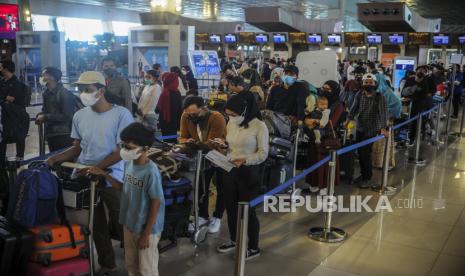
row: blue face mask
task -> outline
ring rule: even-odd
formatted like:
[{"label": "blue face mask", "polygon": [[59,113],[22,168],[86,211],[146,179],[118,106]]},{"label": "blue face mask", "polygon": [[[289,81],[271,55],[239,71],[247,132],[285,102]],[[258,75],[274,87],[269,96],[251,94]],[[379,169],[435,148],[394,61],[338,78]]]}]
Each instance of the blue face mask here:
[{"label": "blue face mask", "polygon": [[294,77],[288,75],[285,75],[281,76],[281,78],[284,84],[286,84],[288,86],[292,86],[296,80]]}]

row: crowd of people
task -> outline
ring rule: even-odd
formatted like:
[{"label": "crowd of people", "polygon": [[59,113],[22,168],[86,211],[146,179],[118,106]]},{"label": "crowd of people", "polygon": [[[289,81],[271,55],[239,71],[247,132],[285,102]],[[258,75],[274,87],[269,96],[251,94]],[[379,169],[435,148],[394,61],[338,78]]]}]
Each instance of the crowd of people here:
[{"label": "crowd of people", "polygon": [[[65,150],[50,157],[47,161],[50,166],[67,161],[74,161],[90,167],[80,170],[77,174],[94,174],[104,177],[99,188],[100,200],[95,210],[94,237],[100,267],[99,276],[117,269],[111,239],[115,237],[124,240],[126,267],[132,275],[157,275],[158,257],[157,244],[163,229],[164,199],[160,173],[154,163],[147,158],[147,151],[153,143],[155,136],[170,136],[179,134],[178,138],[170,138],[169,142],[186,143],[202,143],[227,155],[234,167],[230,172],[214,166],[206,170],[200,195],[205,198],[199,206],[199,225],[207,225],[210,233],[219,232],[222,216],[226,210],[230,241],[218,246],[218,252],[225,253],[235,250],[237,211],[238,202],[251,200],[260,194],[260,167],[267,161],[270,145],[269,132],[260,112],[265,109],[289,116],[293,129],[302,128],[308,140],[306,166],[310,166],[327,155],[327,140],[344,128],[355,141],[362,141],[381,134],[389,136],[388,125],[401,120],[402,98],[411,102],[411,117],[426,110],[434,104],[432,98],[437,92],[446,98],[453,93],[454,118],[457,118],[465,74],[458,66],[455,78],[439,65],[418,67],[415,72],[407,72],[399,92],[395,92],[392,85],[392,70],[379,63],[346,61],[339,63],[340,80],[327,80],[320,89],[299,78],[299,69],[293,60],[266,59],[262,68],[258,68],[258,61],[251,59],[237,63],[222,62],[222,77],[214,94],[223,93],[227,100],[217,111],[210,107],[205,99],[198,96],[198,85],[190,66],[174,67],[163,73],[160,64],[155,64],[152,70],[145,72],[143,83],[138,92],[132,93],[129,81],[117,75],[115,59],[106,58],[101,61],[101,71],[89,71],[82,73],[75,84],[80,93],[77,97],[61,83],[62,71],[49,66],[42,71],[41,83],[44,87],[42,111],[36,116],[36,123],[45,125],[45,135],[50,151]],[[8,120],[11,107],[25,112],[27,104],[27,90],[22,82],[14,76],[14,62],[3,60],[0,64],[0,94],[3,122],[2,141],[0,145],[0,161],[5,162],[7,143],[16,142],[17,157],[24,157],[25,134],[6,136],[12,124]],[[359,149],[360,176],[352,181],[362,189],[376,185],[372,180],[373,165],[378,157],[373,154],[373,145],[369,144]],[[253,207],[249,212],[247,260],[260,256],[259,241],[260,223]],[[305,178],[312,192],[326,194],[328,166],[323,166]],[[209,185],[213,178],[217,194],[214,214],[209,215]],[[410,131],[409,143],[413,145],[416,131]],[[456,86],[452,92],[447,90],[452,82]]]}]

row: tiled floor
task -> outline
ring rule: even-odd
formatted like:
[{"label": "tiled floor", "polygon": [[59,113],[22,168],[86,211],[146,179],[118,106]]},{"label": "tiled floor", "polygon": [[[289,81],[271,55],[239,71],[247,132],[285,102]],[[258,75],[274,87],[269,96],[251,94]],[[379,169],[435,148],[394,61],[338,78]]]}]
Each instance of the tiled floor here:
[{"label": "tiled floor", "polygon": [[[259,210],[259,218],[261,226],[260,237],[261,257],[246,263],[245,275],[343,276],[362,275],[442,275],[465,275],[465,203],[465,157],[462,153],[465,148],[465,139],[450,142],[439,148],[425,144],[422,148],[422,153],[429,163],[424,167],[417,167],[406,162],[404,151],[397,152],[398,167],[389,174],[389,183],[399,188],[398,193],[389,198],[394,212],[368,213],[334,213],[333,224],[345,230],[349,235],[347,240],[341,243],[331,244],[317,242],[306,237],[309,227],[325,225],[325,217],[323,213],[309,213],[302,208],[293,213],[264,213]],[[161,254],[159,266],[160,275],[166,276],[183,275],[214,276],[233,275],[234,267],[234,259],[232,254],[222,255],[216,253],[215,247],[228,239],[228,235],[225,218],[220,233],[209,236],[205,243],[196,248],[187,238],[181,238],[177,247]],[[372,208],[376,204],[377,194],[369,190],[360,190],[353,186],[343,184],[336,187],[336,193],[346,196],[353,195],[374,195],[369,204]],[[127,275],[124,269],[123,250],[115,246],[119,270],[113,275]],[[37,153],[37,135],[31,132],[28,142],[28,153]],[[417,208],[405,208],[414,202]],[[378,180],[381,172],[375,171],[375,176]]]}]

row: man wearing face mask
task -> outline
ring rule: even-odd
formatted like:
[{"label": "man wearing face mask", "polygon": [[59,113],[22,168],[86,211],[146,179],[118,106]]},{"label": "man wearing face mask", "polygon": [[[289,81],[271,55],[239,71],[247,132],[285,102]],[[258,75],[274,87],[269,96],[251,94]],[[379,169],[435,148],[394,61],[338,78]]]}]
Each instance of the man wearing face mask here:
[{"label": "man wearing face mask", "polygon": [[[357,119],[356,137],[358,142],[374,137],[379,134],[388,135],[387,126],[388,114],[387,105],[384,96],[376,92],[377,88],[377,80],[375,75],[369,73],[364,75],[362,80],[363,82],[362,90],[356,95],[354,103],[351,108],[348,117],[349,120],[346,125],[352,120]],[[371,183],[372,173],[372,143],[358,149],[361,174],[358,178],[354,180],[354,183],[359,185],[360,188],[368,188],[371,186],[375,186]]]},{"label": "man wearing face mask", "polygon": [[62,73],[59,69],[52,67],[46,67],[43,71],[40,80],[41,85],[45,87],[46,89],[43,94],[43,101],[42,112],[37,115],[36,120],[36,125],[45,124],[45,137],[47,141],[50,152],[69,147],[72,145],[73,141],[70,136],[73,116],[75,112],[79,109],[78,100],[72,93],[65,88],[61,82]]},{"label": "man wearing face mask", "polygon": [[[76,84],[79,88],[81,101],[86,107],[76,112],[73,118],[71,137],[74,141],[71,148],[59,154],[50,157],[46,162],[51,166],[67,161],[76,162],[90,167],[94,166],[104,170],[110,169],[112,178],[122,182],[124,168],[121,160],[119,144],[121,131],[133,121],[132,115],[126,108],[109,103],[106,99],[105,78],[100,72],[89,71],[81,74]],[[103,275],[116,270],[115,255],[110,237],[122,238],[122,228],[118,221],[119,217],[120,193],[112,187],[108,181],[99,185],[100,201],[95,209],[94,226],[94,240],[101,269],[97,275]],[[89,167],[76,172],[77,175],[86,175],[89,171]],[[105,207],[108,211],[109,221],[107,222]],[[110,229],[116,230],[110,234]]]},{"label": "man wearing face mask", "polygon": [[270,110],[282,113],[295,118],[301,122],[305,116],[306,100],[308,92],[304,82],[297,81],[299,71],[297,67],[293,65],[290,65],[285,67],[283,76],[281,77],[283,85],[272,88],[268,97],[266,108]]},{"label": "man wearing face mask", "polygon": [[120,77],[116,68],[116,63],[114,59],[110,57],[105,57],[102,61],[101,65],[106,82],[106,97],[108,102],[122,106],[127,108],[132,113],[132,95],[130,86],[129,81]]},{"label": "man wearing face mask", "polygon": [[[203,98],[198,96],[192,96],[185,99],[183,105],[184,112],[181,117],[180,137],[177,139],[181,143],[202,143],[207,145],[212,149],[217,148],[215,141],[219,139],[224,140],[226,136],[226,123],[222,114],[216,111],[209,111],[206,107]],[[204,171],[204,177],[205,183],[200,185],[200,193],[199,216],[198,225],[204,225],[208,224],[209,228],[209,233],[215,233],[219,231],[223,214],[225,209],[223,195],[222,170],[216,167],[212,167]],[[209,220],[208,204],[209,206],[209,190],[210,182],[216,174],[216,183],[217,196],[215,210],[212,217]],[[204,193],[204,185],[206,189]],[[192,226],[189,227],[193,230]]]}]

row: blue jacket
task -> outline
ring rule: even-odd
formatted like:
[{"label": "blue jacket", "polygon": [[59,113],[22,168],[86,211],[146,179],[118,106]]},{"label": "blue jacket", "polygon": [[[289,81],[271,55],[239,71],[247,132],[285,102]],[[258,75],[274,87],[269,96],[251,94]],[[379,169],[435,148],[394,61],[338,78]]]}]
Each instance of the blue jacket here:
[{"label": "blue jacket", "polygon": [[380,92],[385,98],[387,104],[389,116],[389,118],[393,118],[395,119],[400,117],[401,113],[402,105],[401,100],[394,92],[389,86],[386,81],[385,76],[382,74],[377,74],[378,86],[378,92]]}]

